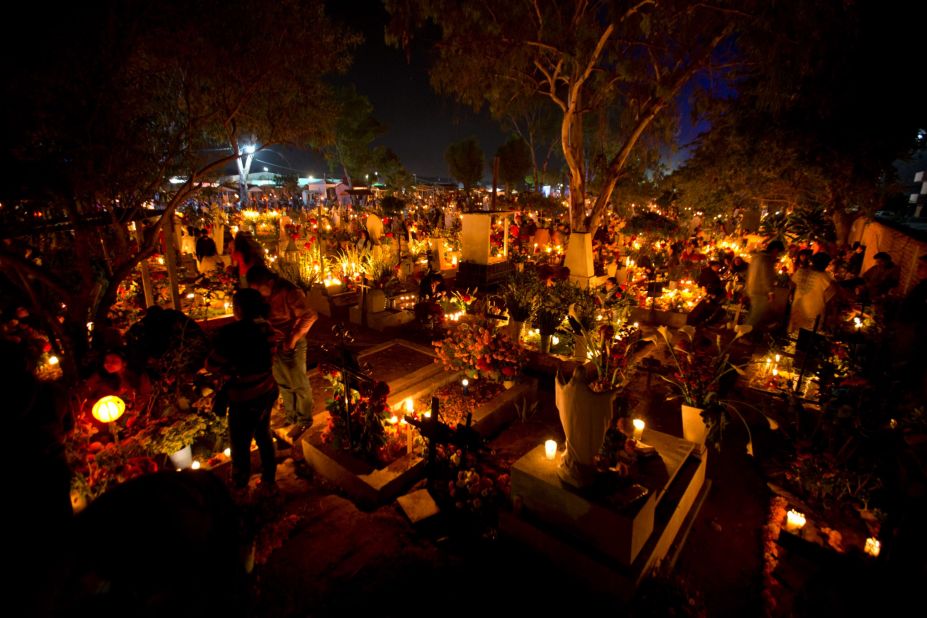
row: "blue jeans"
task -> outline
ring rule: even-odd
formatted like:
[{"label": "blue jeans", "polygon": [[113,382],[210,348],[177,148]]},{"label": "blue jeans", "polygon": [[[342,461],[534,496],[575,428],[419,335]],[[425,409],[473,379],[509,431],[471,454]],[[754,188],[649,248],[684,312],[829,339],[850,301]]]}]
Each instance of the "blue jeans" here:
[{"label": "blue jeans", "polygon": [[306,369],[307,345],[306,339],[302,338],[292,351],[279,350],[274,355],[272,371],[279,388],[284,405],[286,422],[293,423],[312,424],[313,399],[311,386]]}]

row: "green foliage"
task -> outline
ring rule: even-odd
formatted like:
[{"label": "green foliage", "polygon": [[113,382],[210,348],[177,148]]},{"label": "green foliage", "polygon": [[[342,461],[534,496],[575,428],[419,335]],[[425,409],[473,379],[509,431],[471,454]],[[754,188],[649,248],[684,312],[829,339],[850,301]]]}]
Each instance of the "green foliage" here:
[{"label": "green foliage", "polygon": [[[738,26],[753,23],[747,18],[753,3],[733,11],[718,10],[712,6],[682,2],[627,4],[601,0],[576,4],[547,0],[530,3],[510,3],[503,12],[490,3],[443,0],[389,0],[385,3],[392,19],[387,27],[387,41],[408,48],[412,34],[430,21],[441,31],[430,76],[436,89],[478,109],[486,104],[497,118],[519,113],[537,99],[547,100],[560,123],[561,145],[569,171],[573,231],[597,228],[609,202],[616,181],[621,177],[632,154],[640,148],[655,153],[659,143],[674,136],[677,96],[701,68],[724,59],[734,46],[719,47]],[[586,216],[587,180],[594,171],[597,195],[590,215]],[[713,72],[713,79],[727,79],[734,71],[730,68]]]},{"label": "green foliage", "polygon": [[[319,146],[331,141],[336,114],[327,78],[346,69],[358,36],[334,25],[326,16],[322,0],[284,0],[256,11],[250,2],[209,0],[193,3],[168,0],[157,5],[141,2],[65,6],[49,12],[44,4],[23,5],[20,28],[5,40],[9,54],[44,39],[41,53],[23,55],[3,81],[5,132],[1,132],[10,172],[21,180],[0,187],[0,201],[28,212],[30,221],[62,222],[66,229],[56,233],[38,233],[0,252],[3,269],[20,271],[22,276],[9,277],[20,295],[37,306],[35,312],[64,349],[62,366],[73,380],[85,351],[80,336],[88,321],[100,322],[115,299],[118,284],[129,277],[140,261],[159,249],[162,228],[177,207],[199,191],[203,183],[235,161],[242,137],[256,135],[260,144],[288,143]],[[126,224],[139,218],[140,238],[136,239]],[[48,257],[40,265],[26,258],[37,253]],[[145,210],[155,195],[162,210]],[[176,185],[166,181],[175,175],[187,180]]]},{"label": "green foliage", "polygon": [[525,322],[531,319],[537,309],[540,291],[540,282],[535,271],[516,271],[502,286],[500,292],[511,319],[521,322]]},{"label": "green foliage", "polygon": [[482,179],[485,164],[483,152],[475,138],[471,137],[450,145],[445,152],[445,159],[447,163],[449,172],[452,176],[464,185],[465,190],[469,191],[472,186]]}]

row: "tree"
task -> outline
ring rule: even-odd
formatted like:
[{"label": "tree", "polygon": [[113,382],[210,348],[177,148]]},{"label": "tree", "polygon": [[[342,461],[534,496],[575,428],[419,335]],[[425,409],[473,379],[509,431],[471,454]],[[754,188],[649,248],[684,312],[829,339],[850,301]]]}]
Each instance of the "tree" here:
[{"label": "tree", "polygon": [[[39,2],[20,6],[19,30],[4,39],[7,57],[20,57],[4,79],[4,164],[20,181],[3,185],[0,197],[8,212],[27,213],[26,220],[46,223],[5,230],[7,241],[0,250],[5,282],[45,325],[63,354],[62,365],[72,379],[87,342],[87,322],[102,323],[115,298],[117,287],[141,261],[157,251],[177,207],[200,190],[204,182],[235,161],[242,151],[242,136],[259,135],[263,147],[278,143],[319,146],[331,141],[336,109],[324,76],[345,69],[358,38],[329,21],[321,1],[282,0],[255,11],[249,2],[219,0],[148,2],[138,1],[46,6]],[[26,55],[16,52],[25,45],[36,50]],[[138,220],[137,236],[130,232]]]},{"label": "tree", "polygon": [[454,178],[464,185],[464,189],[468,200],[470,199],[470,190],[474,184],[480,181],[483,175],[485,163],[483,152],[475,138],[471,137],[452,144],[447,149],[445,153],[445,159],[447,163],[449,172]]},{"label": "tree", "polygon": [[520,136],[509,140],[498,148],[496,155],[499,160],[499,179],[510,189],[517,185],[522,185],[528,172],[532,167],[531,152],[525,141]]},{"label": "tree", "polygon": [[353,86],[339,88],[338,95],[339,114],[335,129],[335,142],[323,151],[331,172],[335,173],[335,167],[339,166],[349,186],[353,186],[353,178],[362,177],[375,168],[374,151],[371,145],[373,140],[385,133],[385,128],[373,115],[373,106],[365,96],[359,94]]},{"label": "tree", "polygon": [[[559,183],[561,178],[559,164],[562,160],[562,153],[560,147],[559,121],[555,109],[548,105],[543,98],[536,96],[525,101],[518,107],[514,107],[506,113],[503,125],[510,129],[527,144],[530,156],[534,190],[537,192],[541,190],[541,184],[548,183],[552,184]],[[549,169],[552,159],[558,162],[556,171]],[[539,164],[538,152],[544,152]]]},{"label": "tree", "polygon": [[[580,1],[570,3],[551,0],[507,4],[504,11],[490,0],[459,3],[448,0],[386,0],[392,18],[387,30],[389,42],[406,46],[413,32],[429,20],[440,28],[441,38],[431,76],[436,88],[478,108],[487,102],[493,114],[500,116],[515,103],[537,95],[545,96],[559,111],[561,144],[570,175],[571,222],[573,231],[595,231],[617,183],[640,140],[670,135],[678,95],[699,71],[725,60],[721,44],[727,41],[745,14],[727,7],[724,2],[715,4],[646,0],[638,2]],[[585,116],[603,108],[608,109],[607,120],[614,123],[618,146],[606,153],[598,194],[588,213],[585,150]]]},{"label": "tree", "polygon": [[892,161],[909,153],[915,143],[916,131],[927,123],[922,103],[904,92],[911,77],[904,59],[922,56],[919,28],[924,21],[924,7],[811,0],[792,0],[789,11],[770,11],[767,29],[754,29],[738,43],[752,70],[740,85],[738,98],[720,101],[712,113],[712,130],[699,138],[693,157],[675,178],[687,201],[719,210],[736,205],[768,204],[772,210],[826,213],[834,222],[838,242],[845,242],[853,216],[872,213],[880,207],[893,179]]}]

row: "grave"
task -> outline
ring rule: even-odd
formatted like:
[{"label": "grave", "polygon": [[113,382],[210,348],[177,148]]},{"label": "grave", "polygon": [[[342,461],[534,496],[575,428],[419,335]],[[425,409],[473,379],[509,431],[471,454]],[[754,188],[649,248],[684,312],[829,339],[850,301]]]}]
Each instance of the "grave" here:
[{"label": "grave", "polygon": [[[365,506],[372,506],[390,501],[405,491],[421,477],[424,471],[424,463],[420,456],[421,450],[403,456],[386,466],[379,468],[358,460],[346,452],[335,450],[322,442],[321,435],[329,420],[329,413],[325,411],[316,415],[314,424],[300,439],[305,459],[318,474],[341,487],[350,498]],[[416,401],[428,398],[438,388],[461,378],[461,373],[446,371],[436,360],[433,349],[400,339],[395,339],[362,351],[357,357],[361,365],[369,367],[369,376],[388,383],[391,389],[386,402],[400,414],[399,409],[407,399]],[[512,386],[473,410],[473,427],[485,436],[496,433],[516,416],[516,404],[524,398],[531,399],[536,391],[536,380],[529,380]]]},{"label": "grave", "polygon": [[558,476],[559,455],[553,460],[547,460],[542,444],[515,462],[511,473],[514,514],[502,513],[502,531],[525,543],[608,594],[622,600],[629,599],[639,583],[655,566],[677,554],[708,490],[705,478],[707,455],[698,455],[695,443],[646,428],[642,440],[656,449],[656,455],[640,457],[627,478],[605,475],[589,488],[577,489],[563,483]]}]

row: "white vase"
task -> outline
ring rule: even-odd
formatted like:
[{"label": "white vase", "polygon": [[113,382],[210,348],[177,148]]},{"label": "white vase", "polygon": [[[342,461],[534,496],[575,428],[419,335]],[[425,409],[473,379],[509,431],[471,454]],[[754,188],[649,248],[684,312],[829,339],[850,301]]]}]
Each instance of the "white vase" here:
[{"label": "white vase", "polygon": [[683,404],[681,405],[683,437],[687,440],[700,445],[704,445],[708,434],[708,428],[701,415],[704,409],[696,408]]},{"label": "white vase", "polygon": [[599,453],[612,418],[614,400],[617,395],[617,391],[595,392],[588,387],[587,378],[582,367],[577,367],[568,382],[564,383],[558,375],[555,379],[555,400],[566,439],[565,451],[558,472],[559,478],[570,485],[581,487],[589,484],[593,479],[595,468],[595,456]]},{"label": "white vase", "polygon": [[170,460],[175,467],[181,469],[187,469],[192,467],[193,459],[192,446],[189,445],[169,456]]}]

